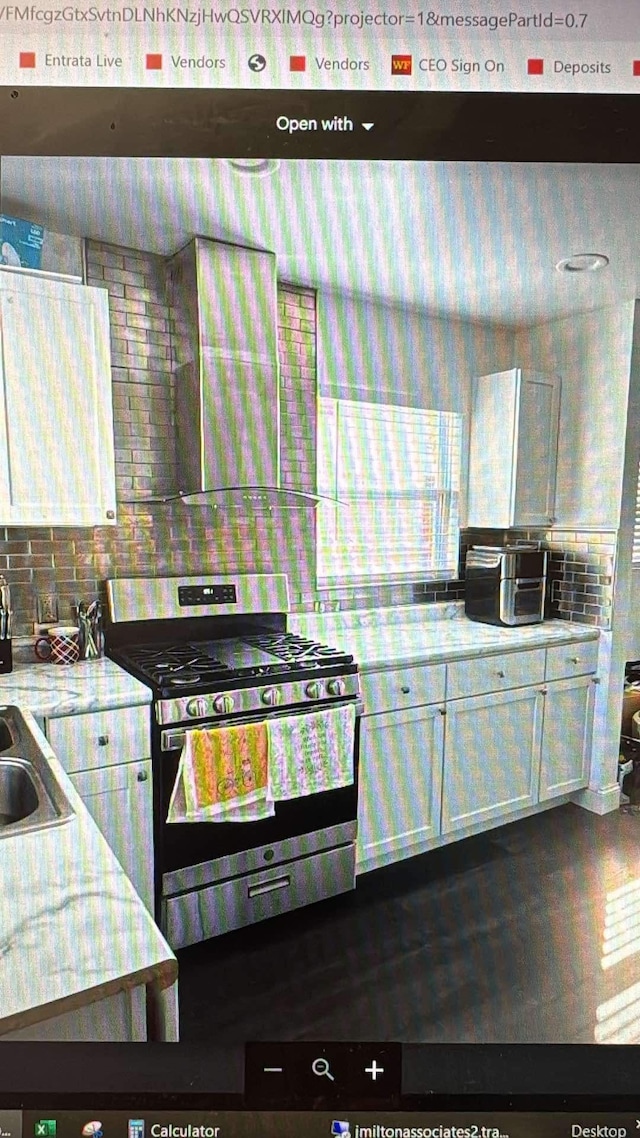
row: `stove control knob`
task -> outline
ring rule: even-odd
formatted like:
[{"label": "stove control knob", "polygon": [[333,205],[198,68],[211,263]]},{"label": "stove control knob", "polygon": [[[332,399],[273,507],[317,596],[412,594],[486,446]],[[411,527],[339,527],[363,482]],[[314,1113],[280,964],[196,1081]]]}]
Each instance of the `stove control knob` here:
[{"label": "stove control knob", "polygon": [[346,686],[344,680],[339,679],[328,680],[327,687],[328,693],[332,696],[342,696],[345,694]]},{"label": "stove control knob", "polygon": [[186,709],[187,715],[191,717],[204,717],[207,713],[207,703],[204,697],[197,697],[187,701]]},{"label": "stove control knob", "polygon": [[317,681],[310,681],[305,687],[305,693],[308,698],[316,700],[320,699],[323,691],[322,684]]},{"label": "stove control knob", "polygon": [[263,690],[261,694],[261,699],[264,704],[268,706],[275,706],[281,704],[282,700],[282,691],[278,688],[271,687]]},{"label": "stove control knob", "polygon": [[233,711],[235,704],[233,696],[229,695],[220,695],[214,699],[213,705],[216,712],[220,714],[228,714]]}]

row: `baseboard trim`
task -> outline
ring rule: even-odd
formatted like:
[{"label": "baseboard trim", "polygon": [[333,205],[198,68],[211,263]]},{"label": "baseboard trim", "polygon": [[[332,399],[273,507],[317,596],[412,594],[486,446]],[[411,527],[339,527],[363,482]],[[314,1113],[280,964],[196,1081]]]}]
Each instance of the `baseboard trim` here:
[{"label": "baseboard trim", "polygon": [[617,782],[607,787],[599,788],[587,788],[576,793],[572,798],[573,802],[589,811],[599,815],[603,815],[618,809],[620,802],[620,788]]}]

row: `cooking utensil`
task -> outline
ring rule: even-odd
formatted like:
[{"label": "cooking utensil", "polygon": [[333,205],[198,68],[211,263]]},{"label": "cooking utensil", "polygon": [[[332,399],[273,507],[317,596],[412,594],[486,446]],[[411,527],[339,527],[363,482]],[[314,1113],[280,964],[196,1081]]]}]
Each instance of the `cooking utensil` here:
[{"label": "cooking utensil", "polygon": [[4,576],[0,576],[0,673],[5,674],[12,671],[12,649],[11,634],[12,618],[10,589]]}]

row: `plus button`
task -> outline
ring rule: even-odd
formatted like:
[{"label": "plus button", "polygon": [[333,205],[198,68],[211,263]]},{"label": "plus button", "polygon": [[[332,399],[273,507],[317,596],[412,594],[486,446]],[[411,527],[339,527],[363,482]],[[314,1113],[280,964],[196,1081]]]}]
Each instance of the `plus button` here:
[{"label": "plus button", "polygon": [[374,1059],[369,1067],[365,1068],[365,1073],[370,1074],[372,1081],[376,1081],[378,1074],[384,1074],[384,1068],[378,1065],[375,1059]]}]

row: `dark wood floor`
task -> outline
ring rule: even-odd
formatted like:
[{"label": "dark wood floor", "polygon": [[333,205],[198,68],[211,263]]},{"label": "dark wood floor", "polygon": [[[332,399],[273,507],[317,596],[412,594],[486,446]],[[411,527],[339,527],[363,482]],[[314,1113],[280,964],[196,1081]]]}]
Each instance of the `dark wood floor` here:
[{"label": "dark wood floor", "polygon": [[[613,1031],[614,1022],[602,1005],[615,997],[623,1007],[624,1031],[640,1040],[640,992],[625,994],[640,981],[640,816],[619,811],[600,818],[570,804],[365,876],[352,893],[180,951],[181,1034],[184,1041],[309,1040],[396,1040],[416,1042],[595,1042],[595,1029]],[[615,934],[630,946],[630,955],[604,970],[602,964],[607,903]]]}]

